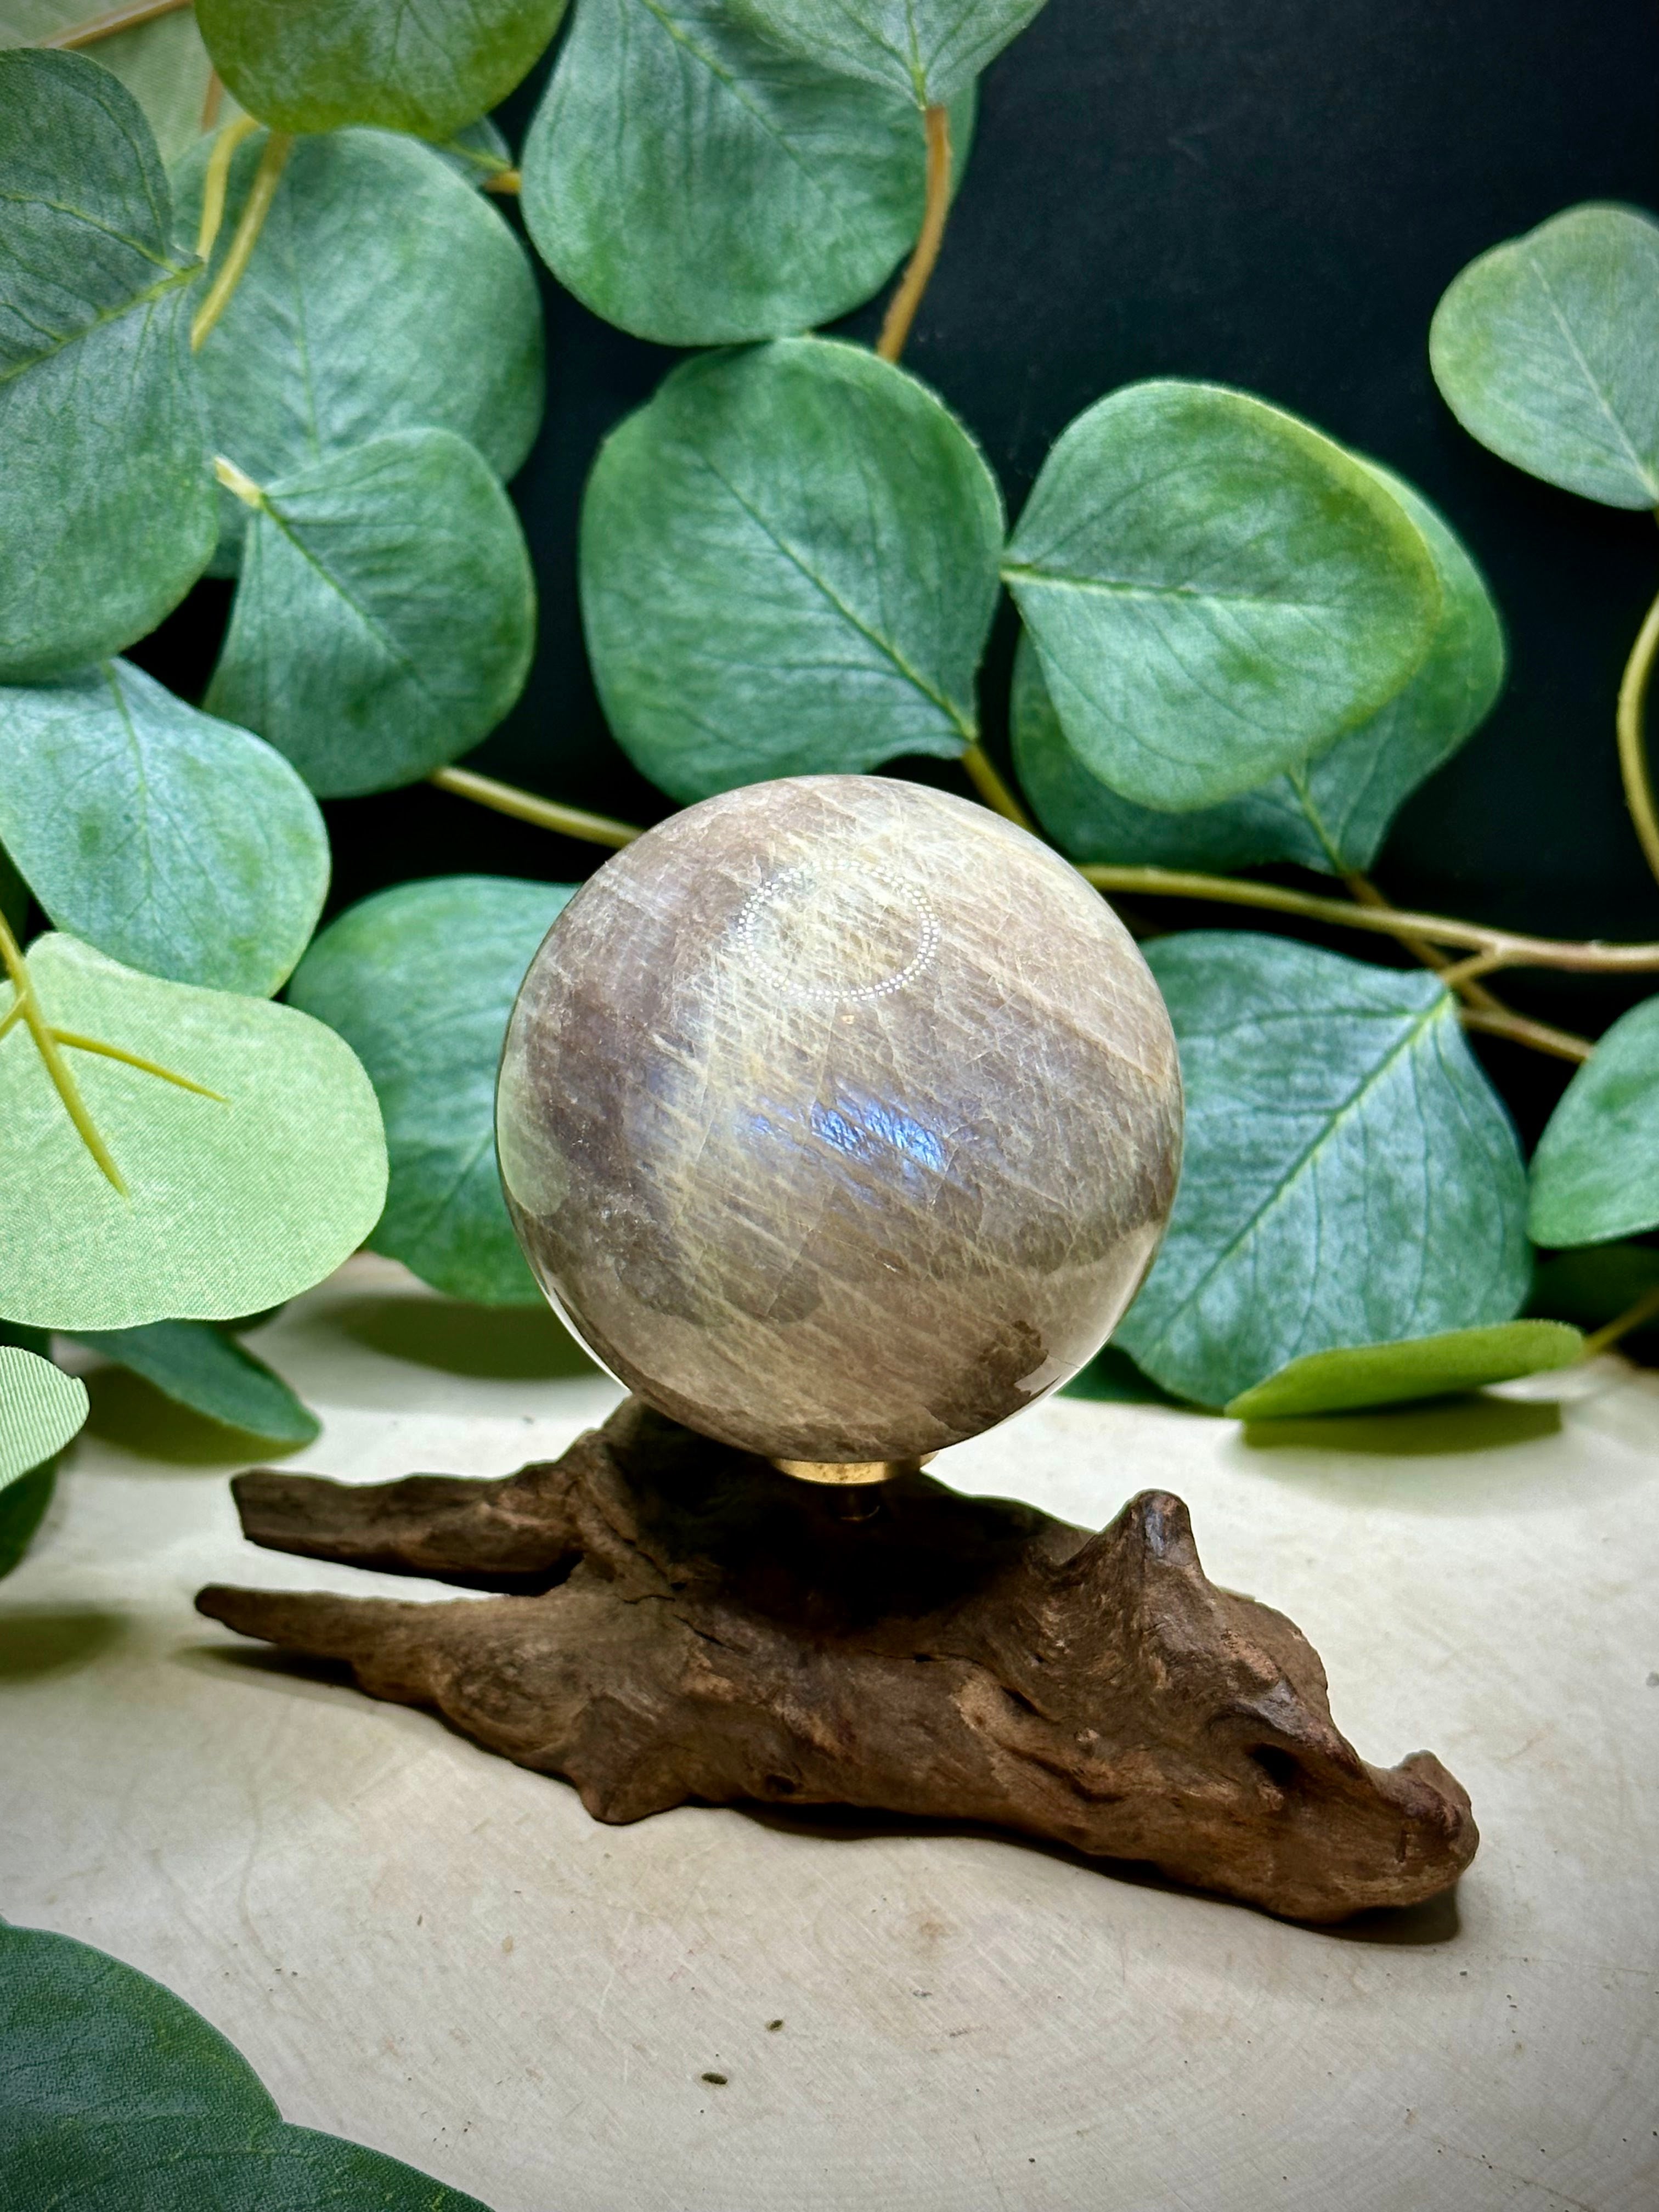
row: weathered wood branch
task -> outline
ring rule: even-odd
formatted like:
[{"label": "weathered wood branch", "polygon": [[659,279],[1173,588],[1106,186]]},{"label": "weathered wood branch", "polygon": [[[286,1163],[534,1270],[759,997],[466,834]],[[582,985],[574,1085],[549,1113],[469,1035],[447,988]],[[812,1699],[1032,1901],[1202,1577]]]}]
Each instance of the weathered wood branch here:
[{"label": "weathered wood branch", "polygon": [[1179,1499],[1146,1492],[1095,1535],[1018,1504],[964,1498],[922,1475],[887,1485],[877,1517],[853,1526],[836,1517],[836,1497],[700,1437],[631,1401],[559,1459],[493,1483],[422,1475],[373,1488],[268,1470],[243,1474],[234,1486],[246,1534],[266,1547],[515,1594],[447,1605],[210,1587],[196,1601],[209,1617],[291,1650],[347,1662],[371,1695],[434,1708],[484,1745],[532,1769],[568,1777],[595,1818],[627,1822],[687,1801],[847,1804],[995,1824],[1104,1857],[1152,1863],[1171,1876],[1299,1919],[1333,1921],[1369,1906],[1413,1905],[1455,1883],[1479,1841],[1465,1791],[1428,1753],[1384,1771],[1364,1764],[1332,1724],[1319,1657],[1284,1616],[1206,1581]]}]

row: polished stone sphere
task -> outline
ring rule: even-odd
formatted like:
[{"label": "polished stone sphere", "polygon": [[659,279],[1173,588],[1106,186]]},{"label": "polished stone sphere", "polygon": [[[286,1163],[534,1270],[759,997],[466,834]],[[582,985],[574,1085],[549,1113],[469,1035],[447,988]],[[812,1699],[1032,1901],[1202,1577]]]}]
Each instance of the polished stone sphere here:
[{"label": "polished stone sphere", "polygon": [[823,776],[751,785],[690,807],[623,849],[578,891],[529,968],[507,1035],[498,1091],[498,1149],[507,1201],[525,1253],[551,1303],[599,1360],[641,1399],[708,1436],[780,1461],[902,1462],[975,1435],[1063,1383],[1101,1346],[1149,1267],[1174,1200],[1182,1107],[1175,1040],[1158,987],[1108,905],[1053,850],[984,807],[918,786],[875,776]]}]

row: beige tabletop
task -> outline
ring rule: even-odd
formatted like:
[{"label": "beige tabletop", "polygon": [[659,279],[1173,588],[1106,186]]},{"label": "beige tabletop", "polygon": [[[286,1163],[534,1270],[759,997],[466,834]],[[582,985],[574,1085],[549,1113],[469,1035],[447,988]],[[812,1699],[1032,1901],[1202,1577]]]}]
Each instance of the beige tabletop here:
[{"label": "beige tabletop", "polygon": [[[626,1829],[592,1824],[568,1788],[483,1754],[434,1720],[261,1656],[191,1612],[201,1582],[420,1589],[253,1551],[237,1536],[223,1435],[106,1370],[41,1539],[0,1591],[0,1913],[83,1938],[160,1978],[229,2034],[290,2118],[388,2149],[508,2212],[1167,2212],[1651,2211],[1659,2202],[1659,1379],[1611,1358],[1478,1401],[1266,1431],[1164,1410],[1056,1400],[935,1466],[962,1488],[1013,1493],[1095,1526],[1148,1485],[1186,1497],[1207,1572],[1288,1611],[1324,1656],[1337,1723],[1373,1761],[1431,1747],[1470,1789],[1485,1841],[1455,1903],[1318,1932],[1014,1842],[848,1815],[801,1826],[738,1810],[684,1808]],[[560,1449],[617,1395],[544,1317],[451,1307],[386,1263],[360,1259],[252,1340],[325,1416],[323,1439],[290,1462],[368,1481],[419,1468],[494,1475]]]}]

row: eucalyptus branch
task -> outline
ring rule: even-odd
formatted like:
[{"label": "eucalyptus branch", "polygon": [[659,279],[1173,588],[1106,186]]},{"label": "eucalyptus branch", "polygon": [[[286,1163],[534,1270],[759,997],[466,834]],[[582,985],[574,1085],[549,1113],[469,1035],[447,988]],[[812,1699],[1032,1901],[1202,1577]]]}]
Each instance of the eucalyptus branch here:
[{"label": "eucalyptus branch", "polygon": [[1519,1014],[1504,1006],[1491,1010],[1465,1003],[1458,1010],[1462,1026],[1504,1038],[1552,1056],[1579,1065],[1589,1060],[1595,1049],[1592,1041]]},{"label": "eucalyptus branch", "polygon": [[[1448,955],[1422,939],[1407,939],[1401,940],[1422,964],[1440,975],[1466,1003],[1497,1013],[1509,1011],[1497,996],[1474,978],[1479,974],[1487,972],[1497,963],[1492,952],[1485,952],[1454,963]],[[1343,880],[1356,902],[1378,910],[1395,911],[1393,902],[1363,872],[1349,872]]]},{"label": "eucalyptus branch", "polygon": [[233,120],[217,134],[204,179],[203,200],[197,243],[197,255],[205,264],[210,258],[222,225],[231,161],[237,146],[259,127],[254,118],[244,115]]},{"label": "eucalyptus branch", "polygon": [[[1635,973],[1659,971],[1659,943],[1613,944],[1540,938],[1431,915],[1306,894],[1270,883],[1151,867],[1079,863],[1079,872],[1098,890],[1134,895],[1168,896],[1261,908],[1340,927],[1468,949],[1480,956],[1481,968],[1534,967],[1572,972]],[[643,834],[639,828],[564,805],[465,769],[451,767],[434,771],[428,780],[439,787],[501,812],[586,842],[621,847]],[[1499,1008],[1471,1010],[1471,1024],[1575,1060],[1589,1057],[1590,1042]],[[1011,805],[1018,805],[988,760],[986,766]]]},{"label": "eucalyptus branch", "polygon": [[1583,1347],[1583,1358],[1591,1358],[1612,1346],[1650,1319],[1659,1318],[1659,1285],[1656,1285],[1607,1324],[1586,1336]]},{"label": "eucalyptus branch", "polygon": [[876,349],[880,359],[895,363],[902,356],[911,326],[939,257],[950,206],[952,164],[948,108],[933,104],[924,110],[927,155],[924,218],[915,246],[887,310]]},{"label": "eucalyptus branch", "polygon": [[551,801],[466,769],[448,766],[433,772],[428,780],[440,788],[505,814],[574,838],[620,848],[644,834],[641,828]]},{"label": "eucalyptus branch", "polygon": [[273,200],[294,143],[291,135],[273,131],[268,137],[246,202],[227,255],[192,324],[191,337],[191,351],[198,350],[223,313],[247,265]]},{"label": "eucalyptus branch", "polygon": [[213,465],[216,481],[246,506],[257,511],[264,506],[264,495],[261,488],[224,455],[215,455]]},{"label": "eucalyptus branch", "polygon": [[1656,598],[1641,627],[1624,672],[1617,702],[1616,722],[1619,757],[1626,803],[1642,850],[1656,878],[1659,878],[1659,817],[1647,763],[1645,737],[1645,703],[1656,653],[1659,650],[1659,598]]},{"label": "eucalyptus branch", "polygon": [[991,809],[1021,827],[1037,835],[1036,824],[977,739],[967,744],[961,763],[983,802]]},{"label": "eucalyptus branch", "polygon": [[[1504,953],[1491,949],[1456,961],[1421,938],[1403,938],[1401,942],[1463,1002],[1460,1014],[1465,1026],[1499,1036],[1579,1065],[1591,1058],[1595,1047],[1590,1040],[1520,1014],[1477,979],[1504,964]],[[1386,896],[1362,873],[1351,873],[1344,878],[1356,901],[1376,911],[1396,911]]]},{"label": "eucalyptus branch", "polygon": [[1136,895],[1164,896],[1254,907],[1294,915],[1318,922],[1391,935],[1408,943],[1415,938],[1491,956],[1489,968],[1534,967],[1573,972],[1642,973],[1659,970],[1659,943],[1615,944],[1547,939],[1390,907],[1380,908],[1304,893],[1266,882],[1152,867],[1085,864],[1079,871],[1099,890]]},{"label": "eucalyptus branch", "polygon": [[487,192],[501,195],[517,195],[521,190],[522,178],[520,170],[516,167],[507,167],[492,172],[484,180],[482,188]]},{"label": "eucalyptus branch", "polygon": [[91,46],[106,38],[191,5],[191,0],[128,0],[125,3],[40,40],[29,42],[48,49],[77,49]]}]

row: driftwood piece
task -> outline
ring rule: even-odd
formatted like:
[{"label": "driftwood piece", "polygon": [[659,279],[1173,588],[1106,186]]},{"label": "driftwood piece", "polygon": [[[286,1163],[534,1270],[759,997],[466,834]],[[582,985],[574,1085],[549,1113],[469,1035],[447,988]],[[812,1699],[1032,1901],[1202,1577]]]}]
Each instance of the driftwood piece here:
[{"label": "driftwood piece", "polygon": [[1170,1876],[1299,1919],[1332,1922],[1369,1906],[1413,1905],[1455,1883],[1479,1841],[1465,1791],[1427,1752],[1385,1771],[1364,1764],[1332,1724],[1319,1656],[1283,1615],[1206,1581],[1179,1499],[1146,1492],[1093,1535],[1018,1503],[967,1498],[920,1474],[886,1485],[876,1517],[856,1525],[838,1517],[836,1496],[701,1437],[631,1401],[559,1459],[496,1482],[420,1475],[374,1487],[264,1469],[234,1484],[246,1535],[274,1549],[511,1594],[446,1605],[210,1586],[196,1600],[204,1614],[288,1650],[349,1663],[370,1695],[434,1707],[482,1744],[535,1770],[568,1777],[595,1818],[624,1823],[689,1801],[838,1803],[994,1824],[1104,1857],[1152,1863]]}]

